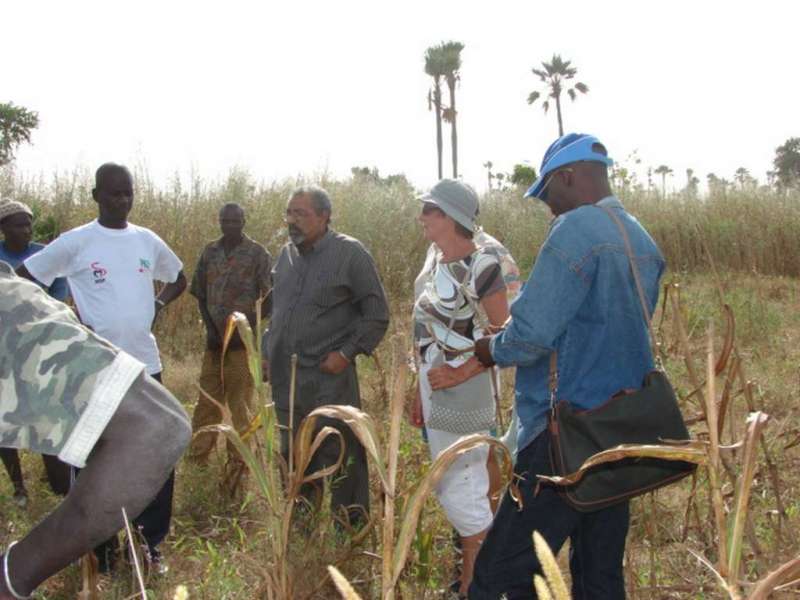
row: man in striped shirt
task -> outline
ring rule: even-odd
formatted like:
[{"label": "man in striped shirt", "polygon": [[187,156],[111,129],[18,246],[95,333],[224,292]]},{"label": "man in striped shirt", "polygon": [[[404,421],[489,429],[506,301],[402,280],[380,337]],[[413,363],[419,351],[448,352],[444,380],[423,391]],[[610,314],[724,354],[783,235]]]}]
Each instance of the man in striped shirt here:
[{"label": "man in striped shirt", "polygon": [[[289,390],[291,375],[291,355],[297,354],[296,394],[291,422],[296,430],[302,419],[314,409],[327,404],[342,404],[361,407],[355,359],[358,354],[371,355],[388,328],[389,312],[385,294],[372,257],[359,241],[330,229],[331,201],[326,191],[314,185],[294,190],[287,205],[286,218],[290,240],[282,249],[273,269],[273,302],[270,328],[264,338],[265,372],[270,379],[277,413],[281,425],[288,427],[290,422]],[[318,426],[332,425],[341,431],[346,445],[341,477],[336,478],[332,491],[332,510],[338,515],[344,510],[346,519],[359,521],[367,516],[369,508],[368,474],[365,452],[348,427],[326,419],[320,419]],[[309,473],[336,462],[339,451],[339,441],[330,436],[309,464]],[[302,492],[312,503],[320,498],[320,489],[310,485]],[[288,458],[288,428],[282,432],[282,451]]]}]

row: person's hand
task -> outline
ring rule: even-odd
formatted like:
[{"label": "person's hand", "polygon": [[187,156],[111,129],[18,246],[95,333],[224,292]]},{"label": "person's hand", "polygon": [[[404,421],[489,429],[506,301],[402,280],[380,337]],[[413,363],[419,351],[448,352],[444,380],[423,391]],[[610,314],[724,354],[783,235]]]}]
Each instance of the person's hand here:
[{"label": "person's hand", "polygon": [[327,374],[336,375],[344,371],[348,367],[350,363],[341,352],[335,351],[327,354],[320,364],[320,371]]},{"label": "person's hand", "polygon": [[270,364],[268,359],[263,356],[261,360],[262,370],[262,381],[266,382],[270,382]]},{"label": "person's hand", "polygon": [[492,337],[488,336],[477,339],[475,343],[475,350],[474,352],[475,356],[480,362],[484,366],[488,368],[493,366],[496,364],[492,355],[490,345]]},{"label": "person's hand", "polygon": [[469,377],[464,368],[460,367],[453,367],[447,364],[430,369],[428,373],[428,380],[433,390],[439,390],[454,387],[465,381]]},{"label": "person's hand", "polygon": [[424,426],[424,418],[423,414],[420,390],[418,384],[416,387],[416,392],[409,411],[409,423],[414,427],[420,428]]},{"label": "person's hand", "polygon": [[160,312],[164,305],[158,301],[154,301],[154,314],[153,319],[151,323],[151,330],[154,328]]}]

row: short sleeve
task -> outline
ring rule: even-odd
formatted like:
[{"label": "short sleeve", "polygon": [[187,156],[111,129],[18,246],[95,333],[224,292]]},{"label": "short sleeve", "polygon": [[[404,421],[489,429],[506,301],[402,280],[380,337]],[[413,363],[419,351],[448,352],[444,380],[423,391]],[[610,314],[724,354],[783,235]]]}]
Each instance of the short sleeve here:
[{"label": "short sleeve", "polygon": [[155,262],[153,273],[153,278],[156,280],[169,283],[175,282],[183,268],[183,264],[176,254],[169,247],[157,234],[150,232],[153,237]]},{"label": "short sleeve", "polygon": [[257,270],[256,275],[260,293],[262,297],[272,288],[272,275],[271,271],[272,267],[272,263],[271,256],[265,248],[259,246],[260,250],[257,259]]},{"label": "short sleeve", "polygon": [[62,302],[65,302],[69,294],[69,289],[68,284],[65,278],[59,277],[54,280],[52,285],[49,287],[48,292],[53,298]]},{"label": "short sleeve", "polygon": [[495,255],[481,251],[475,258],[474,271],[474,276],[475,292],[479,300],[491,295],[496,292],[506,289],[506,285],[499,260]]},{"label": "short sleeve", "polygon": [[192,279],[189,290],[190,294],[199,300],[206,300],[207,263],[206,248],[201,254],[194,273]]},{"label": "short sleeve", "polygon": [[32,276],[47,287],[51,286],[57,277],[67,277],[74,274],[74,268],[75,258],[79,249],[79,241],[68,232],[63,234],[24,261],[24,265]]}]

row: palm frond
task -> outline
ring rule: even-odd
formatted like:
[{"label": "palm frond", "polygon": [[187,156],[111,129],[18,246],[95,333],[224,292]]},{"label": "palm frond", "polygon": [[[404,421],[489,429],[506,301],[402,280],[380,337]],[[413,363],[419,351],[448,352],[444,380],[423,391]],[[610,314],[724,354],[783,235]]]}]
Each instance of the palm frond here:
[{"label": "palm frond", "polygon": [[427,74],[435,78],[443,77],[446,73],[445,62],[445,55],[440,45],[438,45],[427,49],[424,56],[426,74]]},{"label": "palm frond", "polygon": [[529,94],[527,101],[529,105],[534,103],[541,95],[539,91],[534,91]]},{"label": "palm frond", "polygon": [[586,94],[589,90],[589,86],[584,83],[580,82],[576,82],[578,83],[575,83],[574,88],[581,93]]},{"label": "palm frond", "polygon": [[442,65],[445,75],[449,77],[453,77],[461,67],[461,58],[460,54],[464,47],[464,43],[453,41],[447,41],[449,42],[444,42],[438,47],[442,57]]},{"label": "palm frond", "polygon": [[547,100],[543,102],[542,106],[545,113],[549,112],[550,102]]},{"label": "palm frond", "polygon": [[546,82],[548,78],[548,73],[545,71],[539,69],[533,68],[532,67],[532,72],[540,78],[541,80]]}]

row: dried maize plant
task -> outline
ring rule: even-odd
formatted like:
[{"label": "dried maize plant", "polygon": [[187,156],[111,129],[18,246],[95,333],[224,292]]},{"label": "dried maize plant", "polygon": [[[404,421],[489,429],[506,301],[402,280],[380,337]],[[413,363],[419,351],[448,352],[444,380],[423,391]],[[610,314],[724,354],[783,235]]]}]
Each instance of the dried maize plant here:
[{"label": "dried maize plant", "polygon": [[[400,430],[404,403],[407,371],[407,349],[396,339],[393,368],[394,379],[391,387],[389,437],[385,461],[382,455],[382,447],[375,422],[368,414],[352,406],[330,405],[317,408],[304,419],[291,442],[289,465],[281,457],[275,409],[262,378],[260,319],[254,334],[244,314],[234,312],[228,320],[223,342],[223,355],[234,332],[238,331],[247,352],[249,369],[255,385],[259,410],[248,430],[240,434],[233,428],[230,409],[210,398],[222,412],[223,422],[199,430],[222,432],[235,447],[253,478],[258,492],[267,505],[263,531],[269,540],[270,554],[261,568],[264,578],[264,596],[270,600],[295,597],[296,587],[289,555],[293,510],[300,500],[300,490],[303,485],[332,475],[340,468],[344,454],[342,446],[337,463],[312,473],[305,472],[314,453],[329,436],[342,437],[337,429],[327,426],[316,431],[316,422],[321,417],[337,419],[350,428],[365,450],[378,475],[384,502],[381,597],[387,600],[394,598],[394,590],[406,564],[425,501],[449,467],[457,457],[479,445],[488,444],[499,449],[507,479],[511,481],[513,470],[510,454],[501,442],[488,436],[476,435],[465,436],[443,452],[433,463],[426,474],[406,498],[399,498],[396,488]],[[395,535],[397,501],[404,506],[399,532]],[[290,401],[293,405],[295,382],[293,368]]]},{"label": "dried maize plant", "polygon": [[538,531],[534,531],[533,536],[534,549],[540,565],[542,566],[542,575],[534,575],[534,587],[538,598],[545,600],[569,600],[570,596],[567,587],[554,556],[549,546],[542,536]]},{"label": "dried maize plant", "polygon": [[[767,598],[776,589],[797,584],[800,577],[800,556],[789,560],[755,582],[748,582],[742,572],[745,536],[756,555],[760,545],[749,511],[753,485],[759,470],[759,448],[773,488],[778,514],[782,514],[779,479],[764,438],[769,416],[755,407],[751,382],[744,377],[742,363],[734,344],[735,322],[733,312],[725,303],[722,310],[726,323],[726,332],[719,356],[715,356],[713,326],[709,326],[707,336],[705,378],[701,380],[699,371],[694,362],[677,286],[671,286],[671,294],[667,293],[672,303],[674,323],[691,389],[683,398],[685,415],[692,400],[701,411],[699,415],[688,418],[687,422],[694,424],[696,438],[685,444],[625,445],[615,447],[590,457],[576,472],[563,477],[539,477],[555,485],[571,485],[580,480],[587,471],[599,465],[625,458],[646,457],[692,462],[705,468],[707,475],[705,483],[713,517],[715,547],[706,547],[703,553],[687,546],[687,550],[712,573],[719,589],[733,600],[751,600]],[[730,413],[737,396],[745,397],[747,412],[741,441],[722,444],[721,439],[726,423],[734,430]],[[687,505],[684,541],[692,510],[699,514],[697,503],[698,479],[694,478]],[[735,492],[733,502],[726,502],[723,486],[727,482]],[[551,587],[545,590],[545,582],[537,580],[537,586],[553,597],[557,597]],[[725,375],[722,392],[718,394],[717,378]],[[780,541],[780,518],[774,531]],[[741,387],[737,394],[735,382],[738,378]],[[716,554],[716,563],[707,556]]]}]

